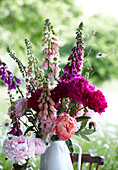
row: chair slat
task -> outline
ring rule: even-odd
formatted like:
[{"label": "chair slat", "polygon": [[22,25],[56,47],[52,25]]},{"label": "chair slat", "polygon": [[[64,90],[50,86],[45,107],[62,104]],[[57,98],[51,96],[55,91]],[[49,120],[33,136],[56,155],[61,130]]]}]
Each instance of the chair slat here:
[{"label": "chair slat", "polygon": [[[90,154],[86,153],[82,153],[81,162],[81,170],[82,170],[83,164],[84,163],[90,163],[90,165],[89,170],[91,170],[93,162],[94,163],[98,164],[96,166],[96,170],[98,170],[99,166],[99,165],[103,165],[104,163],[104,157],[100,156],[94,156]],[[72,163],[77,162],[78,162],[78,153],[76,153],[72,154],[74,155],[70,154],[72,162]]]},{"label": "chair slat", "polygon": [[89,170],[93,169],[92,168],[92,163],[90,163]]}]

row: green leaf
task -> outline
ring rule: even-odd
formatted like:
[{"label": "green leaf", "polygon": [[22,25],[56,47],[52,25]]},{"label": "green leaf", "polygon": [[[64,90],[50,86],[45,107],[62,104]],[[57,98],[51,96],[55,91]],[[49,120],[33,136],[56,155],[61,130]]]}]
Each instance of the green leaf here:
[{"label": "green leaf", "polygon": [[86,127],[88,120],[89,119],[85,120],[84,120],[81,125],[80,129],[77,131],[81,131]]},{"label": "green leaf", "polygon": [[91,118],[86,116],[81,116],[76,118],[75,118],[78,122],[82,121],[87,119],[87,120]]},{"label": "green leaf", "polygon": [[90,135],[96,131],[93,129],[86,129],[88,128],[85,129],[81,132],[85,135]]},{"label": "green leaf", "polygon": [[74,151],[72,143],[70,139],[69,139],[65,141],[67,142],[66,143],[68,148],[71,153],[75,152]]},{"label": "green leaf", "polygon": [[84,140],[85,138],[85,140],[90,142],[90,139],[84,134],[80,132],[79,134]]}]

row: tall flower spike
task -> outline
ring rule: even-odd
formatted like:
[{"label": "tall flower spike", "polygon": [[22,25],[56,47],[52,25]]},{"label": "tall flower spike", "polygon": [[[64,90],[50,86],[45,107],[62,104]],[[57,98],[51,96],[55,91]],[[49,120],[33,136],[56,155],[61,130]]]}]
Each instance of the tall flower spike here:
[{"label": "tall flower spike", "polygon": [[43,51],[44,56],[43,54],[44,63],[42,65],[41,69],[43,70],[47,70],[48,74],[48,80],[51,81],[58,78],[59,72],[60,70],[58,66],[59,56],[58,47],[56,35],[57,37],[57,35],[53,29],[53,27],[49,19],[46,19],[45,24],[45,26],[43,30],[44,31],[43,35],[44,37],[42,41],[43,41],[43,42],[42,46],[46,46],[46,47]]},{"label": "tall flower spike", "polygon": [[[41,86],[43,79],[42,80],[43,75],[42,71],[38,68],[40,67],[37,67],[37,63],[39,62],[37,58],[34,57],[34,51],[32,47],[32,45],[28,39],[25,39],[25,43],[27,48],[27,55],[29,55],[28,60],[28,67],[27,74],[24,78],[26,79],[27,77],[29,80],[29,86],[31,82],[34,87],[38,87]],[[29,78],[30,76],[30,80]]]},{"label": "tall flower spike", "polygon": [[6,86],[7,84],[8,86],[8,90],[11,91],[12,89],[16,89],[16,86],[17,88],[20,84],[21,86],[22,81],[13,75],[13,73],[12,73],[8,70],[8,66],[3,62],[0,60],[0,78]]},{"label": "tall flower spike", "polygon": [[76,34],[77,34],[76,38],[77,42],[76,43],[76,47],[74,47],[71,49],[72,53],[70,56],[69,56],[67,65],[63,68],[64,73],[62,77],[61,76],[61,80],[70,80],[74,77],[77,76],[81,76],[82,68],[82,63],[83,57],[84,41],[82,36],[83,24],[82,22],[81,22],[78,29],[77,30]]}]

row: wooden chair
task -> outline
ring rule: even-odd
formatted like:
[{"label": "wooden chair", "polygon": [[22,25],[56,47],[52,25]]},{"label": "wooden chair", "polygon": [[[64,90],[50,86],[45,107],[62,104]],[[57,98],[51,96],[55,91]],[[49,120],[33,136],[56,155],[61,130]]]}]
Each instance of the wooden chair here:
[{"label": "wooden chair", "polygon": [[[84,153],[82,153],[81,158],[81,168],[80,169],[82,170],[83,164],[84,163],[90,163],[89,170],[92,170],[92,164],[95,163],[96,163],[96,170],[98,170],[99,166],[99,165],[103,165],[104,163],[104,157],[102,156],[94,156],[90,154]],[[72,163],[77,162],[78,162],[78,156],[79,154],[78,153],[74,153],[73,156],[71,153],[71,157]]]}]

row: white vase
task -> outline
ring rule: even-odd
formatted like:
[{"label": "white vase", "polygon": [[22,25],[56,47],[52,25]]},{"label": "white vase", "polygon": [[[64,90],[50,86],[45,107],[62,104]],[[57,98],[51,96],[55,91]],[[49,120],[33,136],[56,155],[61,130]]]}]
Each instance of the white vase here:
[{"label": "white vase", "polygon": [[50,146],[46,149],[45,153],[41,155],[40,168],[40,170],[73,170],[73,168],[70,156],[69,151],[65,142],[66,141],[54,141],[56,142],[52,142]]}]

